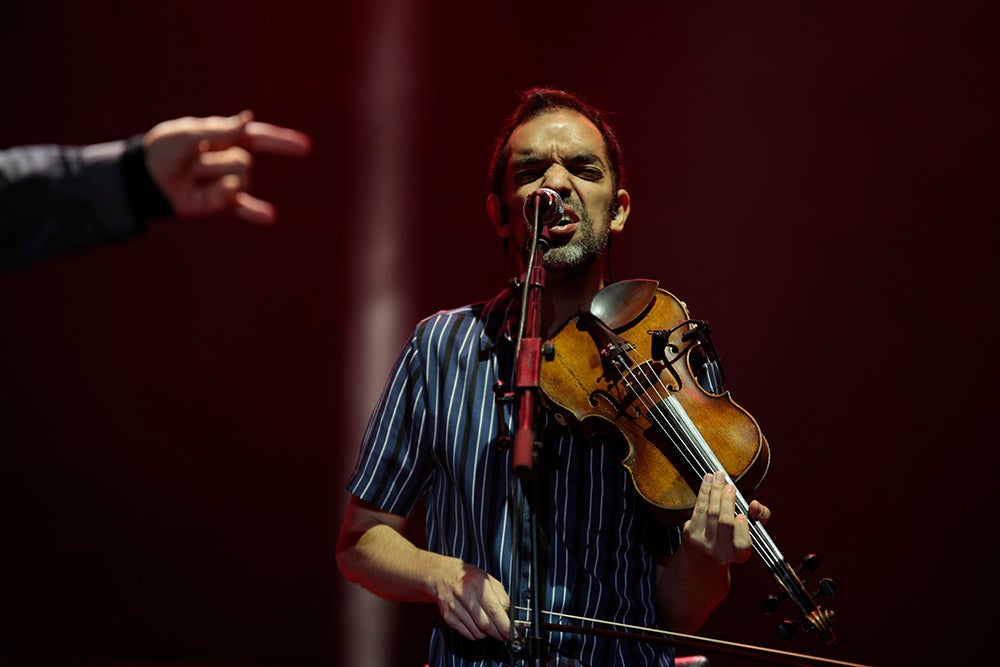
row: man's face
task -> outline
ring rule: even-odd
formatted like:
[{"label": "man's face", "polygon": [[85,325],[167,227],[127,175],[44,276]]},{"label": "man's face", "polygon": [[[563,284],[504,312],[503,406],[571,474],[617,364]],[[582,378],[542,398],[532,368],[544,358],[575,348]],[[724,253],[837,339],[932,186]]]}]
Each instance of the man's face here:
[{"label": "man's face", "polygon": [[550,227],[551,245],[544,258],[547,270],[561,274],[569,274],[588,268],[599,258],[607,244],[609,233],[621,230],[628,212],[628,196],[624,190],[614,191],[605,142],[600,132],[592,122],[575,111],[560,109],[543,113],[516,128],[508,141],[510,155],[505,174],[505,211],[493,195],[488,203],[490,215],[501,236],[511,237],[514,247],[520,249],[522,262],[526,262],[530,249],[532,230],[522,213],[525,198],[539,188],[550,188],[559,194],[565,205],[565,214],[559,224]]}]

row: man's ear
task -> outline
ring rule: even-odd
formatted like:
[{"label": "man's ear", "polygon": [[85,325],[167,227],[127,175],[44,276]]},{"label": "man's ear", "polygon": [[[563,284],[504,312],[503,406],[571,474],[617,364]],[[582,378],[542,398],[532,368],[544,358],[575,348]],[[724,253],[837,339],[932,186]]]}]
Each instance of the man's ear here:
[{"label": "man's ear", "polygon": [[624,226],[630,212],[630,197],[626,190],[620,189],[617,194],[617,206],[616,213],[611,220],[610,225],[610,232],[617,233],[623,231]]},{"label": "man's ear", "polygon": [[510,227],[504,219],[502,209],[502,204],[499,198],[496,194],[491,194],[487,197],[486,206],[488,216],[495,229],[500,237],[506,238],[511,235]]}]

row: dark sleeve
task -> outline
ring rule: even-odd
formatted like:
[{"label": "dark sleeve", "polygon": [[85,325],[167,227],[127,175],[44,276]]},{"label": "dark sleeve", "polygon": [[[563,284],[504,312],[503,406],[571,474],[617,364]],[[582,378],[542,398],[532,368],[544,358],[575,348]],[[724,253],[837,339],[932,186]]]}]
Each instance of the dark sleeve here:
[{"label": "dark sleeve", "polygon": [[97,244],[120,241],[141,234],[145,229],[149,218],[171,214],[169,205],[156,188],[146,169],[140,143],[134,139],[129,142],[122,141],[78,147],[48,145],[17,147],[0,152],[0,271],[10,271],[38,263],[50,257],[74,252]]}]

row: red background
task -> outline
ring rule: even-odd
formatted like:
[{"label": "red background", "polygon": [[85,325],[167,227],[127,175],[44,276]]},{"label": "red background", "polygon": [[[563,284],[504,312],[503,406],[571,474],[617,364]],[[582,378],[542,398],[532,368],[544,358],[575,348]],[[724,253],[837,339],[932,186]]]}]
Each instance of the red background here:
[{"label": "red background", "polygon": [[[12,659],[346,664],[355,600],[331,556],[349,470],[374,394],[410,326],[430,311],[492,296],[506,280],[506,267],[484,212],[489,143],[520,88],[540,84],[572,88],[613,113],[625,150],[634,215],[613,249],[615,277],[654,277],[711,322],[735,397],[757,417],[773,448],[772,467],[758,494],[775,509],[771,532],[790,561],[815,550],[842,592],[827,604],[838,612],[839,643],[781,642],[757,604],[773,587],[757,563],[739,568],[732,596],[702,631],[709,636],[875,665],[978,664],[992,646],[995,596],[997,445],[995,415],[998,103],[997,10],[987,2],[579,3],[407,3],[7,2],[0,30],[5,77],[0,145],[94,142],[129,136],[170,117],[255,111],[259,118],[309,132],[315,152],[301,163],[262,155],[256,164],[254,192],[279,205],[280,225],[258,230],[226,218],[195,223],[157,223],[141,238],[0,277],[0,432],[1,442],[0,654]],[[423,664],[428,609],[404,605],[388,620],[394,665]],[[398,297],[398,323],[373,341],[366,308],[381,295]],[[754,664],[750,660],[713,655],[713,666]]]}]

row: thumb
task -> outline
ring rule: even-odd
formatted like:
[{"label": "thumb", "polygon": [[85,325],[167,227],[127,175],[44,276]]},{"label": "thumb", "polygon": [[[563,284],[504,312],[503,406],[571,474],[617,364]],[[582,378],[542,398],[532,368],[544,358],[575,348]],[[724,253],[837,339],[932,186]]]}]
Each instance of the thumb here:
[{"label": "thumb", "polygon": [[503,606],[509,611],[511,603],[509,596],[502,583],[491,575],[487,574],[489,584]]}]

